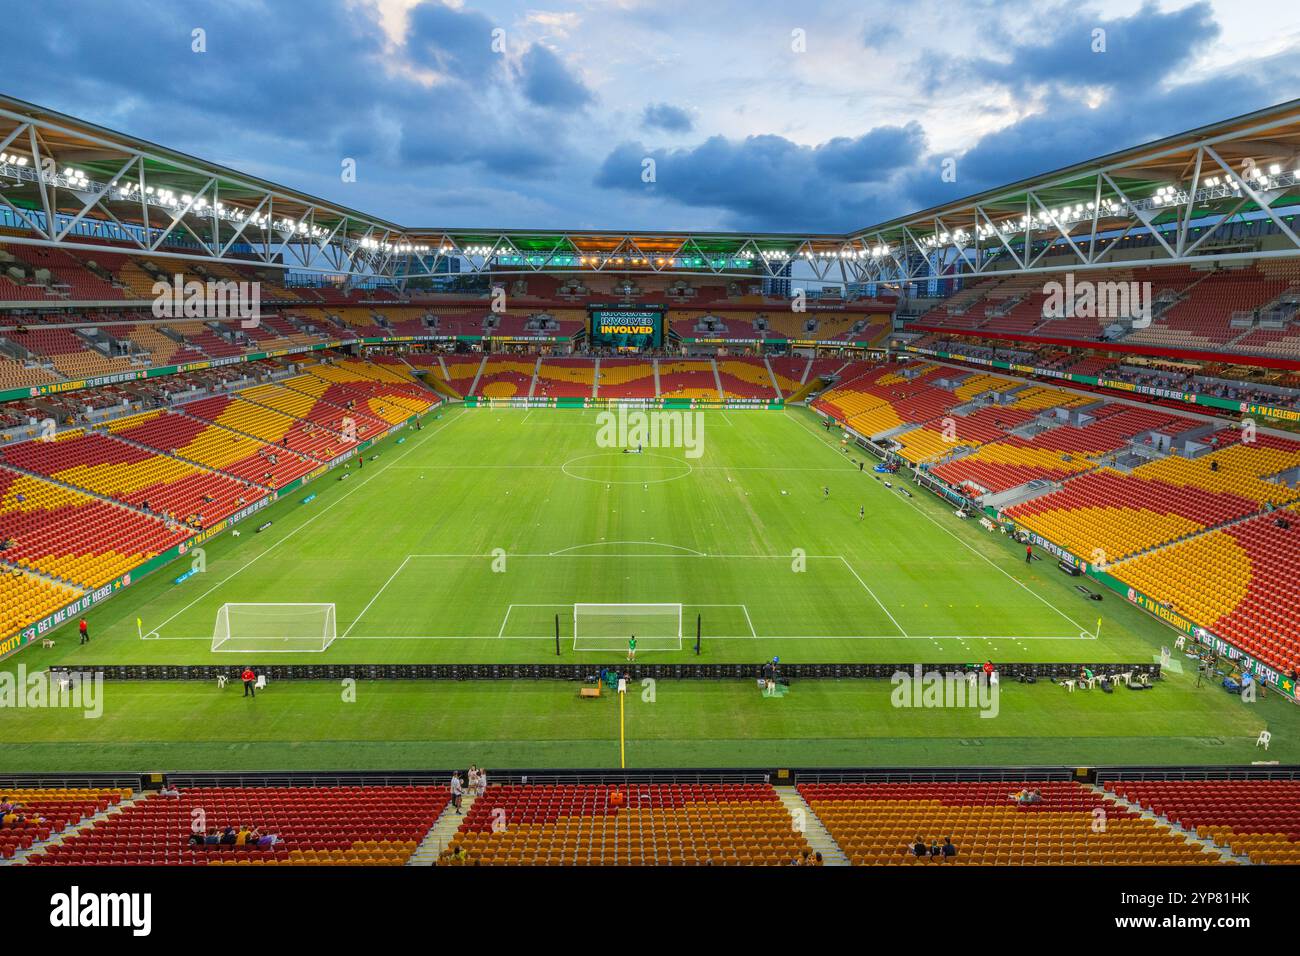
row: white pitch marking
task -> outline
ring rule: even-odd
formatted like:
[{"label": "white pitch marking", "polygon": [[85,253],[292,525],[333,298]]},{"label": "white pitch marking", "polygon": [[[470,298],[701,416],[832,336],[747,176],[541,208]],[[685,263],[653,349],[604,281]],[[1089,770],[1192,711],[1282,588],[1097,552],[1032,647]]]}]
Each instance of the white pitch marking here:
[{"label": "white pitch marking", "polygon": [[[758,639],[767,641],[812,640],[826,641],[841,640],[928,640],[934,642],[945,640],[988,641],[1007,640],[1034,640],[1077,641],[1081,638],[1067,636],[1035,635],[1011,637],[1001,636],[969,636],[962,638],[955,635],[917,635],[881,634],[859,635],[780,635],[760,636],[753,633],[740,635],[712,635],[711,640],[742,640],[748,642]],[[347,636],[347,640],[474,640],[497,641],[502,635],[354,635]],[[212,641],[210,636],[190,637],[159,637],[154,640],[179,641]],[[512,636],[509,640],[554,640],[554,634],[546,635],[526,635]],[[513,605],[520,606],[566,607],[572,605]],[[339,637],[335,643],[344,639]]]},{"label": "white pitch marking", "polygon": [[362,610],[345,631],[341,638],[347,638],[351,631],[384,591],[401,572],[410,560],[410,555],[408,555],[388,579],[376,592]]},{"label": "white pitch marking", "polygon": [[[975,554],[1039,601],[1047,606],[1082,632],[1087,631],[1084,627],[1056,606],[1010,574],[948,528],[941,524],[914,502],[908,499],[907,503],[922,516],[960,543],[965,548]],[[819,443],[828,448],[833,448],[822,437],[805,423],[796,419],[792,419],[807,431],[816,437]]]},{"label": "white pitch marking", "polygon": [[[310,517],[304,522],[256,556],[208,589],[157,626],[158,631],[189,609],[284,543],[357,491],[418,446],[414,440],[405,451],[400,452],[388,463],[377,468],[347,491]],[[420,444],[455,422],[465,417],[464,411],[442,426],[432,429]]]},{"label": "white pitch marking", "polygon": [[865,589],[898,629],[903,637],[909,637],[906,631],[899,623],[888,609],[875,593],[857,573],[841,554],[840,560],[864,589]]}]

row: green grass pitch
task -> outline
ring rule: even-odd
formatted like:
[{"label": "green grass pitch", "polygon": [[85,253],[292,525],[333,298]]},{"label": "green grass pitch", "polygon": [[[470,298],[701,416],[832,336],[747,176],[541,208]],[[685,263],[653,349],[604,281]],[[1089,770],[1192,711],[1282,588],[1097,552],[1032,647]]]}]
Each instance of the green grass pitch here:
[{"label": "green grass pitch", "polygon": [[[688,630],[681,651],[642,651],[640,661],[758,662],[777,654],[785,661],[1145,661],[1173,642],[1174,632],[1111,595],[1101,604],[1085,600],[1049,560],[1026,566],[1021,551],[921,492],[908,499],[856,467],[810,411],[713,411],[704,413],[703,454],[651,447],[641,456],[599,446],[596,411],[455,409],[377,447],[378,458],[341,481],[330,475],[266,511],[273,525],[260,535],[249,525],[204,544],[205,570],[177,586],[178,563],[141,581],[89,614],[92,642],[80,648],[70,626],[54,633],[55,648],[29,647],[0,667],[129,663],[488,662],[617,662],[622,653],[576,653],[572,633],[573,603],[681,603]],[[887,682],[800,682],[781,700],[762,699],[750,682],[659,682],[652,700],[628,699],[628,765],[678,765],[1084,763],[1219,763],[1298,758],[1296,709],[1276,699],[1251,705],[1172,673],[1154,693],[1075,693],[1045,684],[1005,686],[997,719],[973,711],[896,709]],[[274,685],[254,702],[201,683],[107,684],[104,715],[93,721],[67,711],[0,710],[0,770],[382,768],[480,763],[498,766],[611,766],[618,762],[616,705],[608,699],[580,702],[571,683],[361,683],[352,702],[331,682]],[[324,652],[213,653],[210,645],[217,609],[224,603],[333,602],[339,638]],[[1271,753],[1253,746],[1265,726],[1275,734]],[[691,648],[697,613],[705,635],[698,659]],[[555,657],[555,615],[560,615],[562,655]]]}]

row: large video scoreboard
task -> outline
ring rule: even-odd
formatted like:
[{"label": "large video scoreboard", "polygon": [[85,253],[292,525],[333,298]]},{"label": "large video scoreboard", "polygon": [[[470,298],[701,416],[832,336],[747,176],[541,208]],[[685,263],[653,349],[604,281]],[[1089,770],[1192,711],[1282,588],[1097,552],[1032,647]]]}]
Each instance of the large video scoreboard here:
[{"label": "large video scoreboard", "polygon": [[596,347],[635,351],[661,347],[663,340],[664,306],[620,306],[590,305],[589,309],[588,336],[590,344]]}]

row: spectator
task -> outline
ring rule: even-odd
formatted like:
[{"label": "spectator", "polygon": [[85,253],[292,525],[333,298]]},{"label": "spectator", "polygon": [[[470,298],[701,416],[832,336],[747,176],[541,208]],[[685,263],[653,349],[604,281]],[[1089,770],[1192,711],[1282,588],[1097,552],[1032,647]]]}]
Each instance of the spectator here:
[{"label": "spectator", "polygon": [[952,842],[951,836],[945,838],[942,848],[942,855],[945,860],[955,858],[957,854],[957,848]]},{"label": "spectator", "polygon": [[461,806],[464,788],[458,772],[453,772],[450,783],[450,789],[452,800],[452,804],[457,815],[462,815]]},{"label": "spectator", "polygon": [[926,846],[921,837],[917,836],[911,848],[912,855],[915,857],[920,858],[924,857],[926,853]]}]

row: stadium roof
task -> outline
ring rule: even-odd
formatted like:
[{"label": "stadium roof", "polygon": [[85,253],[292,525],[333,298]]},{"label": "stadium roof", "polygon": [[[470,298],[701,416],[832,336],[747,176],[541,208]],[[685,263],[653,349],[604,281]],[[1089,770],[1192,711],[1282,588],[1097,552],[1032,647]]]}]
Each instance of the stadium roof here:
[{"label": "stadium roof", "polygon": [[1190,261],[1214,249],[1219,226],[1243,216],[1272,219],[1285,239],[1284,249],[1238,251],[1245,259],[1300,254],[1300,240],[1280,210],[1300,199],[1300,99],[1118,152],[847,234],[803,234],[413,227],[402,225],[36,105],[0,95],[0,214],[17,233],[5,241],[94,250],[113,240],[154,256],[248,261],[249,256],[273,266],[396,280],[440,272],[440,259],[454,256],[468,272],[621,273],[755,277],[787,274],[793,262],[815,280],[850,282],[917,280],[934,273],[971,275],[990,270],[1036,271],[1048,251],[1069,256],[1074,268],[1104,268],[1117,264],[1109,255],[1123,236],[1154,234],[1158,257],[1168,263]]}]

